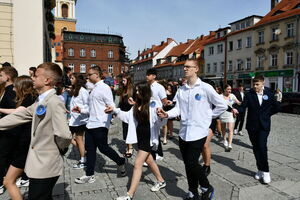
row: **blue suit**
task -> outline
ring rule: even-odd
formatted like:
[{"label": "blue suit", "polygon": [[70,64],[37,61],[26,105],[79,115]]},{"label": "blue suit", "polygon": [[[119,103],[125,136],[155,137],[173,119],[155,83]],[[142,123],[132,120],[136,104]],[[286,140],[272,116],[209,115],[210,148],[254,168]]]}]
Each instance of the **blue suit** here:
[{"label": "blue suit", "polygon": [[246,124],[246,128],[248,132],[250,140],[253,146],[253,150],[256,161],[257,167],[259,171],[269,172],[268,158],[267,151],[267,139],[270,131],[271,123],[271,116],[279,111],[280,104],[276,100],[274,96],[270,89],[265,87],[263,91],[263,98],[261,106],[259,103],[258,97],[256,92],[252,88],[249,92],[245,94],[244,100],[239,108],[238,107],[239,112],[245,112],[246,108],[248,108],[247,120]]}]

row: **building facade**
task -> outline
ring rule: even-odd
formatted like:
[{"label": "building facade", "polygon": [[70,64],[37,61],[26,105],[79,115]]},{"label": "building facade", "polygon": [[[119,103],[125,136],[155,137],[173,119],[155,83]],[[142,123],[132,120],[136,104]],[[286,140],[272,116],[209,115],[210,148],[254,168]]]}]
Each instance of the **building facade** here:
[{"label": "building facade", "polygon": [[101,69],[106,69],[110,74],[117,75],[121,73],[125,70],[126,65],[125,64],[126,60],[125,53],[125,47],[123,43],[123,38],[119,35],[101,34],[67,31],[63,31],[62,38],[62,48],[63,46],[62,62],[63,66],[68,66],[72,68],[74,72],[86,73],[88,69],[92,66],[96,65],[101,67]]},{"label": "building facade", "polygon": [[299,0],[282,0],[253,28],[255,47],[254,51],[256,58],[256,74],[260,74],[265,76],[266,85],[273,89],[279,88],[282,91],[286,92],[299,91],[300,80],[299,76],[300,70],[300,40],[300,4]]},{"label": "building facade", "polygon": [[144,49],[141,53],[139,50],[137,58],[131,63],[131,68],[132,68],[131,72],[133,75],[134,84],[145,80],[146,78],[146,71],[150,68],[154,67],[157,63],[158,62],[167,55],[172,48],[178,44],[172,39],[167,37],[167,40],[160,43],[160,45],[152,45],[152,47],[147,49]]},{"label": "building facade", "polygon": [[5,20],[0,20],[0,31],[1,35],[0,52],[1,56],[0,59],[0,63],[9,62],[19,71],[19,74],[28,74],[28,67],[35,66],[43,62],[50,62],[52,58],[51,53],[51,39],[54,38],[54,25],[53,27],[54,19],[51,11],[55,6],[55,1],[53,0],[36,1],[32,0],[22,1],[14,1],[0,0],[0,17]]}]

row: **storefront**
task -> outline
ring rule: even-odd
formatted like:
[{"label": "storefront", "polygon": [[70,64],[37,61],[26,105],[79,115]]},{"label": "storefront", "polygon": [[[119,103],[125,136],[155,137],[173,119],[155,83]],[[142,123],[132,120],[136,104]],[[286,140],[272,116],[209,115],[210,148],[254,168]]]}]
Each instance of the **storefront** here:
[{"label": "storefront", "polygon": [[263,75],[265,78],[265,85],[273,90],[276,90],[278,87],[281,91],[286,92],[291,92],[293,91],[294,79],[294,70],[292,69],[288,69],[290,70],[279,70],[260,72],[256,72],[256,75]]}]

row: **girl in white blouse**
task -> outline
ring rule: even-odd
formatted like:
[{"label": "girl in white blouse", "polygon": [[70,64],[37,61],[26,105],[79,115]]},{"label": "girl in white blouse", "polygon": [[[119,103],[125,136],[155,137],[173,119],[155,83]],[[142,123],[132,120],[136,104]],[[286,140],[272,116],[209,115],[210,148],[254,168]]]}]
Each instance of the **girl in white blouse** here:
[{"label": "girl in white blouse", "polygon": [[105,111],[107,113],[114,112],[120,120],[128,124],[128,134],[126,140],[126,144],[132,144],[137,143],[139,149],[137,153],[135,162],[134,167],[133,175],[129,191],[128,191],[126,196],[118,197],[117,200],[131,200],[136,191],[138,185],[142,174],[143,163],[146,162],[156,178],[157,182],[151,189],[151,191],[155,192],[166,186],[166,184],[160,173],[158,166],[153,158],[152,154],[157,150],[159,142],[159,135],[160,127],[166,124],[167,121],[159,118],[156,113],[156,109],[160,106],[160,102],[151,99],[151,89],[149,84],[145,83],[137,86],[137,93],[136,102],[134,106],[128,111],[122,111],[118,108],[114,108],[111,106],[107,107]]},{"label": "girl in white blouse", "polygon": [[[69,124],[70,130],[75,136],[72,142],[73,145],[78,147],[80,155],[80,161],[72,167],[75,169],[80,169],[84,168],[85,162],[85,151],[84,142],[83,138],[88,118],[88,114],[85,114],[71,111],[70,116]],[[88,101],[89,93],[85,87],[86,83],[86,80],[83,75],[77,73],[73,73],[70,78],[72,87],[71,91],[71,95],[70,108],[79,107],[84,109],[88,109]]]},{"label": "girl in white blouse", "polygon": [[[232,145],[233,131],[234,127],[235,119],[232,112],[225,111],[224,113],[220,115],[220,119],[222,126],[222,135],[223,141],[226,151],[231,151],[232,149]],[[224,87],[224,91],[221,95],[226,101],[228,106],[232,107],[233,104],[237,104],[239,105],[242,103],[238,101],[235,95],[231,93],[231,86],[227,84]],[[228,127],[228,140],[227,142],[226,135],[226,130]]]}]

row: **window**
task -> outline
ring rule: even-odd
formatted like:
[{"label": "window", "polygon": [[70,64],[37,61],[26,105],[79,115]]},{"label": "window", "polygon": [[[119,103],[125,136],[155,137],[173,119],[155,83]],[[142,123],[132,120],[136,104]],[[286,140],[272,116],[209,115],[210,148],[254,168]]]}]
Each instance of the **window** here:
[{"label": "window", "polygon": [[217,49],[218,53],[222,53],[223,51],[223,44],[219,44],[217,47]]},{"label": "window", "polygon": [[86,73],[86,65],[84,64],[80,64],[80,73]]},{"label": "window", "polygon": [[108,65],[108,71],[109,73],[113,73],[113,65]]},{"label": "window", "polygon": [[56,45],[55,41],[54,43],[53,43],[55,47]]},{"label": "window", "polygon": [[217,38],[220,38],[221,37],[221,33],[219,31],[217,34]]},{"label": "window", "polygon": [[240,40],[237,40],[237,49],[241,49],[242,47],[242,39],[238,39]]},{"label": "window", "polygon": [[272,31],[271,40],[273,41],[277,41],[278,40],[278,36],[277,31],[278,28],[272,28],[271,33]]},{"label": "window", "polygon": [[250,20],[247,20],[246,23],[246,27],[249,27],[251,24]]},{"label": "window", "polygon": [[246,61],[246,69],[249,70],[251,69],[251,58],[247,58]]},{"label": "window", "polygon": [[73,48],[69,48],[68,51],[68,56],[74,56],[74,49]]},{"label": "window", "polygon": [[246,26],[245,22],[242,22],[241,25],[241,29],[244,29]]},{"label": "window", "polygon": [[257,68],[263,68],[263,64],[264,56],[260,55],[258,56],[257,57]]},{"label": "window", "polygon": [[72,72],[74,72],[74,64],[68,64],[68,67],[70,67]]},{"label": "window", "polygon": [[63,18],[68,18],[68,5],[67,4],[63,4],[61,7],[62,15]]},{"label": "window", "polygon": [[236,30],[240,30],[240,24],[236,24]]},{"label": "window", "polygon": [[238,71],[243,70],[243,61],[240,59],[238,59],[237,62],[237,69]]},{"label": "window", "polygon": [[232,51],[233,49],[233,41],[229,41],[229,51]]},{"label": "window", "polygon": [[292,65],[293,63],[293,52],[292,51],[288,51],[287,53],[286,51],[286,65]]},{"label": "window", "polygon": [[214,65],[214,72],[217,72],[217,63],[212,64]]},{"label": "window", "polygon": [[113,58],[113,51],[111,50],[109,51],[108,52],[108,58]]},{"label": "window", "polygon": [[276,54],[271,54],[270,57],[270,66],[275,67],[273,66],[278,66],[278,55]]},{"label": "window", "polygon": [[290,23],[288,24],[287,25],[286,29],[287,35],[288,39],[290,37],[294,37],[294,23]]},{"label": "window", "polygon": [[214,47],[212,46],[213,47],[209,47],[209,55],[213,55],[214,53]]},{"label": "window", "polygon": [[220,72],[224,72],[224,62],[221,62],[220,65],[221,67]]},{"label": "window", "polygon": [[260,44],[264,43],[264,31],[259,31],[258,34],[258,44]]},{"label": "window", "polygon": [[90,53],[91,53],[91,57],[96,57],[96,50],[92,49]]},{"label": "window", "polygon": [[80,57],[85,57],[86,55],[85,49],[80,49]]},{"label": "window", "polygon": [[57,44],[57,46],[60,46],[61,45],[59,41]]},{"label": "window", "polygon": [[228,62],[228,71],[232,71],[233,67],[232,61],[230,59]]},{"label": "window", "polygon": [[210,64],[207,64],[207,73],[210,73]]},{"label": "window", "polygon": [[59,53],[57,51],[56,53],[56,57],[59,57]]},{"label": "window", "polygon": [[250,36],[248,37],[247,38],[246,43],[246,47],[249,48],[252,46],[252,37]]}]

